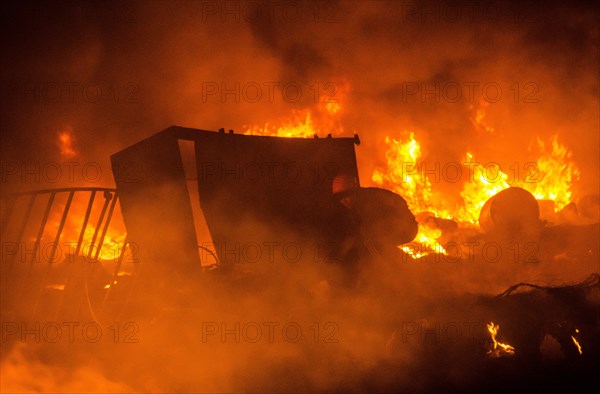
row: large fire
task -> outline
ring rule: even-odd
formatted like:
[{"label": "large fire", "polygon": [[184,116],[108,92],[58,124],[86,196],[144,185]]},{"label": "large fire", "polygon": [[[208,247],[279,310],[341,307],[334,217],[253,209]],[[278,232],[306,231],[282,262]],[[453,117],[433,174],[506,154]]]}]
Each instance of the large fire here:
[{"label": "large fire", "polygon": [[[418,164],[422,156],[421,145],[415,138],[413,132],[409,132],[409,139],[404,142],[386,137],[385,142],[388,147],[386,158],[388,166],[385,170],[375,170],[372,175],[372,181],[377,185],[392,190],[405,198],[410,209],[416,213],[429,212],[438,217],[449,217],[449,213],[440,205],[441,199],[434,197],[431,183],[427,177],[417,170]],[[417,236],[412,244],[403,246],[402,250],[415,258],[419,258],[433,251],[444,253],[446,252],[437,240],[442,235],[440,230],[430,226],[425,222],[421,222]]]},{"label": "large fire", "polygon": [[[579,392],[595,384],[600,357],[600,33],[600,9],[589,2],[473,1],[225,1],[148,1],[36,3],[11,1],[3,11],[6,48],[0,82],[0,254],[0,392],[141,392],[424,392]],[[338,185],[364,188],[338,192]]]},{"label": "large fire", "polygon": [[[572,152],[559,142],[556,134],[548,143],[538,138],[535,145],[537,149],[529,148],[535,158],[526,164],[521,163],[510,166],[509,174],[503,172],[500,166],[494,162],[482,166],[473,152],[466,151],[461,163],[456,163],[463,185],[460,195],[462,201],[458,204],[449,202],[438,182],[432,182],[427,169],[425,149],[413,131],[403,130],[398,137],[385,136],[385,166],[377,168],[371,173],[371,181],[377,186],[391,190],[402,196],[419,219],[419,231],[414,241],[400,248],[416,260],[430,253],[446,253],[440,241],[442,230],[431,224],[430,217],[452,220],[463,226],[473,227],[477,226],[480,212],[486,201],[499,192],[512,186],[518,186],[532,193],[536,199],[550,201],[557,212],[571,202],[572,195],[571,186],[579,177],[580,173],[574,161]],[[343,132],[338,118],[349,90],[349,84],[340,90],[340,99],[320,103],[313,112],[309,109],[293,112],[291,118],[275,124],[267,123],[262,126],[249,126],[244,130],[244,134],[307,138],[321,136],[325,133],[339,135]],[[489,133],[496,133],[495,129],[484,121],[489,103],[481,101],[471,120],[476,129]]]},{"label": "large fire", "polygon": [[529,191],[539,200],[553,200],[556,204],[556,209],[561,209],[571,201],[571,186],[573,181],[578,179],[579,171],[572,159],[571,151],[559,143],[556,136],[551,140],[552,150],[548,151],[544,149],[546,145],[538,138],[538,144],[542,151],[536,163],[531,163],[529,175],[511,182],[510,177],[497,166],[485,167],[479,165],[473,154],[467,151],[462,164],[469,174],[460,194],[463,199],[463,205],[456,210],[444,204],[444,200],[432,200],[434,194],[427,174],[417,170],[422,156],[420,143],[415,139],[414,133],[410,131],[408,139],[404,142],[386,137],[385,141],[388,148],[386,154],[387,168],[374,170],[372,179],[376,184],[390,188],[406,198],[410,207],[417,212],[431,211],[440,217],[476,224],[480,210],[489,198],[508,187],[517,185]]}]

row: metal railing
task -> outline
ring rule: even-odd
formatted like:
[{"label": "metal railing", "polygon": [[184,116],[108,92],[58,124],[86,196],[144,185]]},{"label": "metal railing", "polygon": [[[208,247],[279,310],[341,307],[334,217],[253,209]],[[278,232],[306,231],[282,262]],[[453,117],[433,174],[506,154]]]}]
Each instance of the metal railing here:
[{"label": "metal railing", "polygon": [[[73,201],[83,193],[89,193],[84,215],[78,233],[72,256],[76,261],[82,257],[91,263],[98,263],[115,210],[118,200],[117,190],[113,188],[87,187],[45,189],[11,194],[2,199],[2,212],[0,224],[0,232],[2,239],[2,289],[4,298],[13,303],[12,308],[31,309],[31,316],[37,316],[40,306],[49,285],[48,281],[52,266],[57,262],[57,249],[70,214],[80,216],[81,212],[72,213]],[[85,264],[83,280],[84,294],[77,293],[73,299],[78,299],[77,313],[81,313],[85,300],[92,319],[98,320],[94,309],[104,310],[108,302],[113,286],[105,287],[101,304],[94,308],[90,300],[90,292],[88,281],[99,264]],[[53,241],[49,245],[48,260],[46,266],[35,267],[36,256],[39,256],[42,239],[49,230],[48,222],[51,212],[58,199],[66,197],[66,201],[59,215],[58,226],[55,234],[48,234]],[[54,306],[54,318],[60,315],[65,303],[65,296],[73,287],[81,289],[81,283],[74,283],[75,279],[76,264],[66,263],[66,279]],[[21,266],[15,269],[15,259],[18,254],[9,248],[10,244],[21,248],[27,228],[32,228],[34,238],[33,249],[27,252],[26,266]],[[128,245],[128,240],[126,236],[122,246],[118,252],[110,283],[116,283]],[[83,249],[86,231],[91,224],[94,228],[87,252]],[[100,212],[95,224],[90,222],[95,204],[101,204]],[[39,215],[33,214],[35,204],[40,204],[43,208]]]}]

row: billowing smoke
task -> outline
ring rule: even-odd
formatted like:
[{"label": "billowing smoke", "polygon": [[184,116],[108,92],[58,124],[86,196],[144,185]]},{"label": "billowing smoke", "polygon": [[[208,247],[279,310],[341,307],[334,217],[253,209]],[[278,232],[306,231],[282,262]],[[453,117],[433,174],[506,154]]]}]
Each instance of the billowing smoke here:
[{"label": "billowing smoke", "polygon": [[[432,162],[460,161],[467,150],[475,150],[486,160],[508,165],[529,160],[527,148],[539,137],[545,139],[555,134],[571,149],[582,172],[580,195],[596,191],[598,144],[598,45],[597,10],[582,4],[551,3],[542,7],[534,3],[492,2],[370,2],[366,4],[344,1],[316,5],[311,2],[201,2],[124,2],[104,8],[92,3],[64,3],[51,10],[33,3],[3,7],[6,55],[2,75],[3,101],[3,155],[4,160],[58,161],[57,134],[70,127],[82,161],[98,161],[106,170],[101,182],[112,183],[106,162],[108,154],[174,124],[213,130],[223,127],[242,131],[243,127],[289,118],[294,109],[315,108],[317,102],[333,98],[343,100],[338,133],[359,133],[364,144],[359,150],[364,180],[370,178],[371,166],[383,161],[383,136],[401,137],[402,130],[415,130]],[[496,131],[492,135],[475,128],[472,121],[482,100],[489,103],[483,120]],[[341,91],[348,84],[351,91],[342,99]]]},{"label": "billowing smoke", "polygon": [[[539,138],[547,143],[554,134],[571,151],[582,176],[573,186],[575,199],[598,191],[599,123],[599,12],[584,2],[509,2],[329,1],[234,1],[61,3],[52,6],[29,2],[2,6],[3,56],[1,71],[2,192],[62,186],[114,186],[109,160],[110,155],[174,124],[215,131],[222,127],[239,132],[256,125],[282,122],[310,110],[323,136],[360,136],[362,144],[356,148],[361,183],[370,184],[372,171],[385,165],[385,137],[404,138],[412,130],[421,142],[427,163],[461,162],[468,151],[505,169],[535,160],[530,151]],[[114,308],[122,314],[81,318],[71,343],[69,326],[61,319],[60,341],[49,343],[56,333],[55,325],[21,326],[28,316],[3,316],[2,391],[193,392],[274,391],[364,392],[399,388],[417,391],[476,386],[475,374],[491,373],[486,366],[475,368],[489,338],[481,322],[495,318],[476,296],[497,294],[516,282],[527,279],[576,281],[599,269],[591,259],[576,267],[564,266],[565,256],[538,264],[512,266],[443,258],[419,264],[377,265],[367,268],[352,286],[340,265],[313,264],[311,252],[294,262],[280,250],[274,265],[239,264],[240,277],[233,280],[214,271],[186,279],[169,271],[169,261],[151,262],[163,268],[131,295],[132,303]],[[340,110],[330,122],[321,106],[329,99],[339,100]],[[96,326],[102,327],[103,339],[92,338]],[[439,186],[457,194],[455,184]],[[38,376],[36,385],[22,377]],[[589,301],[597,307],[597,292]]]}]

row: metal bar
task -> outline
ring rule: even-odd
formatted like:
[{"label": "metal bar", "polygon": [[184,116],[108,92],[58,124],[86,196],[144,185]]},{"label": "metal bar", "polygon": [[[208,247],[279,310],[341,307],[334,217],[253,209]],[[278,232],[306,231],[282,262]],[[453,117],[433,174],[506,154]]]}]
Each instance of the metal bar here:
[{"label": "metal bar", "polygon": [[32,259],[30,263],[30,270],[31,266],[35,260],[36,255],[40,246],[41,241],[44,231],[50,212],[52,206],[55,198],[56,193],[51,193],[50,197],[48,201],[44,215],[39,229],[34,247],[34,253]]},{"label": "metal bar", "polygon": [[106,220],[105,220],[100,239],[98,243],[98,245],[94,258],[96,261],[99,257],[101,249],[103,245],[106,234],[112,217],[117,200],[117,194],[115,193],[112,200],[108,213]]},{"label": "metal bar", "polygon": [[[87,257],[91,258],[94,245],[98,236],[99,229],[103,222],[110,202],[114,197],[109,191],[104,191],[104,197],[105,199],[100,216],[96,225]],[[95,320],[96,320],[94,312],[91,307],[89,299],[88,300],[89,294],[88,277],[94,273],[97,261],[92,261],[92,267],[88,268],[86,265],[84,281],[85,287],[85,297],[82,297],[79,304],[78,311],[78,316],[82,315],[81,314],[81,308],[84,300],[82,299],[86,298],[90,313]]]},{"label": "metal bar", "polygon": [[56,262],[54,260],[58,243],[59,243],[60,239],[68,214],[74,195],[75,191],[71,191],[69,194],[61,219],[52,247],[49,262],[50,263]]},{"label": "metal bar", "polygon": [[91,192],[90,200],[89,200],[84,219],[80,233],[75,252],[75,256],[76,258],[79,254],[85,235],[85,233],[91,212],[95,198],[96,194],[95,190]]},{"label": "metal bar", "polygon": [[109,192],[114,192],[117,190],[114,188],[90,187],[74,187],[70,188],[43,189],[31,191],[18,192],[7,195],[11,197],[14,196],[28,195],[31,194],[42,194],[57,193],[75,191],[75,192],[82,191],[86,191]]},{"label": "metal bar", "polygon": [[112,194],[108,192],[104,192],[104,196],[105,200],[97,225],[95,227],[94,232],[88,253],[88,258],[91,258],[94,245],[96,241],[100,227],[103,221],[107,211],[108,205],[113,196],[112,195]]},{"label": "metal bar", "polygon": [[57,320],[63,305],[65,296],[70,289],[70,285],[75,267],[76,262],[78,257],[84,240],[85,232],[93,206],[97,190],[92,190],[80,232],[75,251],[73,257],[73,265],[68,266],[68,274],[65,284],[65,289],[61,293],[57,307],[55,311],[55,321]]},{"label": "metal bar", "polygon": [[[56,249],[66,221],[67,216],[71,206],[75,191],[70,191],[67,199],[55,238],[53,243],[49,260],[44,275],[42,282],[42,287],[40,287],[34,308],[34,316],[36,314],[40,299],[44,290],[44,286],[46,285],[49,271],[50,264],[55,262]],[[64,294],[64,288],[63,291]]]}]

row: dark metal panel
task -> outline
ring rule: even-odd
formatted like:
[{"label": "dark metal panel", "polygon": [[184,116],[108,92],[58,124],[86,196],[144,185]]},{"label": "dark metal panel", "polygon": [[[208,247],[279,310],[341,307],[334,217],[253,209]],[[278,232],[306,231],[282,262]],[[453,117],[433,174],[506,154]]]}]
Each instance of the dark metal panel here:
[{"label": "dark metal panel", "polygon": [[293,256],[286,256],[290,260],[296,260],[299,246],[301,254],[314,253],[315,243],[328,244],[334,240],[338,222],[331,190],[333,177],[340,172],[358,176],[353,139],[316,139],[284,138],[214,133],[200,133],[195,137],[199,194],[203,211],[220,259],[223,263],[234,263],[249,257],[244,255],[244,251],[253,248],[263,253],[262,259],[272,261],[274,257],[266,254],[276,248],[281,249],[293,245]]},{"label": "dark metal panel", "polygon": [[166,268],[184,272],[199,267],[195,231],[182,160],[180,156],[176,135],[163,131],[111,156],[112,168],[120,200],[123,217],[127,229],[129,242],[137,245],[140,254],[147,263],[145,268],[146,272],[155,268]]},{"label": "dark metal panel", "polygon": [[338,207],[332,199],[331,182],[336,174],[342,172],[358,176],[354,146],[357,138],[338,138],[310,139],[239,135],[177,127],[173,126],[111,156],[113,171],[121,201],[122,211],[130,242],[137,244],[141,258],[149,259],[150,263],[187,272],[194,267],[199,267],[198,246],[182,161],[177,140],[182,139],[195,141],[200,204],[219,257],[222,263],[239,261],[243,257],[240,248],[255,242],[262,247],[266,243],[282,245],[288,241],[302,246],[316,241],[325,244],[334,238],[339,226],[336,217]]}]

